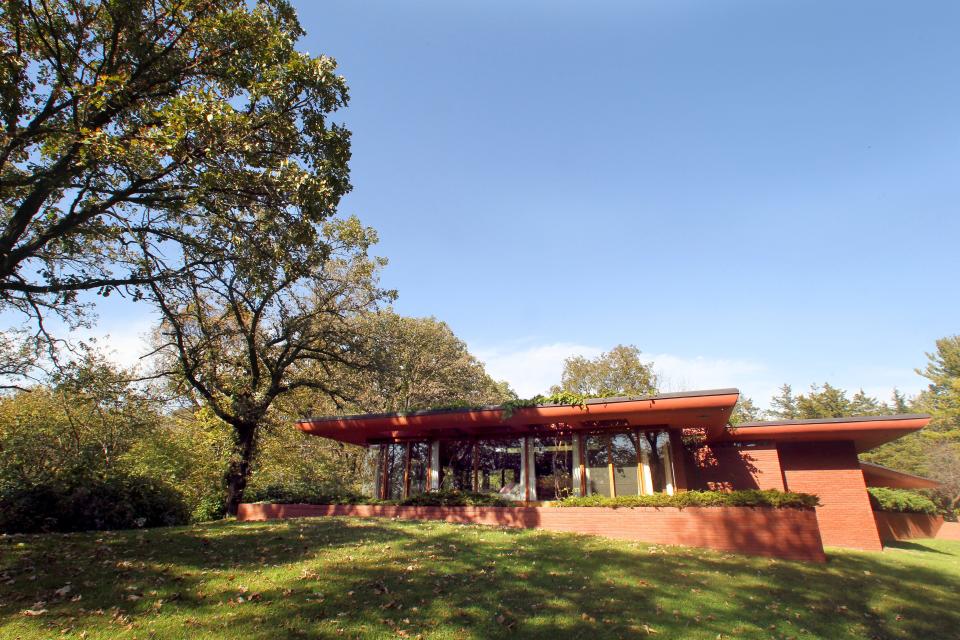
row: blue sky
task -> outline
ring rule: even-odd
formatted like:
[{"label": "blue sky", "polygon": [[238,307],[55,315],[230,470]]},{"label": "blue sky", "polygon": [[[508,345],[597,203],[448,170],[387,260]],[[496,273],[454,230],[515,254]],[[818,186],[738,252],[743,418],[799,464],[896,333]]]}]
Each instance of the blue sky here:
[{"label": "blue sky", "polygon": [[[634,343],[655,360],[669,390],[734,385],[761,402],[783,381],[801,387],[820,380],[885,396],[894,385],[913,394],[924,381],[913,373],[938,337],[959,332],[960,157],[959,3],[859,2],[395,2],[296,2],[307,35],[300,48],[336,57],[351,89],[351,105],[337,117],[353,131],[353,190],[341,207],[380,231],[379,253],[390,259],[384,283],[399,290],[398,312],[447,320],[497,377],[505,377],[525,396],[558,380],[563,357],[575,353],[593,355],[618,343]],[[129,352],[149,321],[147,308],[114,304],[104,309],[98,331],[112,333],[117,350]]]}]

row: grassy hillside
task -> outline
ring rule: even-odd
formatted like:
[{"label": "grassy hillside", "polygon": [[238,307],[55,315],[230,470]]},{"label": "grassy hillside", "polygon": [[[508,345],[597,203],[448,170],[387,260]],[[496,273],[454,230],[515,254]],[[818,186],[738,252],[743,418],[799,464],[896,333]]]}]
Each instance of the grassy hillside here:
[{"label": "grassy hillside", "polygon": [[265,523],[224,522],[202,526],[107,533],[0,537],[0,638],[239,638],[262,639],[346,637],[381,638],[623,638],[654,635],[660,638],[956,638],[960,632],[960,542],[913,542],[882,553],[831,552],[827,566],[751,558],[687,548],[656,546],[571,535],[441,524],[338,518]]}]

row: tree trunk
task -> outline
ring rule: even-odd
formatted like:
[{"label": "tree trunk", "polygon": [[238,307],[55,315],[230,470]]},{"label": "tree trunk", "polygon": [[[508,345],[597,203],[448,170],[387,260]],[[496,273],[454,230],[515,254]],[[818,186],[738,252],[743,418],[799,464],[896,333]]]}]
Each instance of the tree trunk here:
[{"label": "tree trunk", "polygon": [[235,516],[242,501],[249,477],[256,446],[256,438],[258,430],[258,424],[252,424],[234,427],[234,444],[231,459],[225,475],[226,492],[225,511],[228,516]]}]

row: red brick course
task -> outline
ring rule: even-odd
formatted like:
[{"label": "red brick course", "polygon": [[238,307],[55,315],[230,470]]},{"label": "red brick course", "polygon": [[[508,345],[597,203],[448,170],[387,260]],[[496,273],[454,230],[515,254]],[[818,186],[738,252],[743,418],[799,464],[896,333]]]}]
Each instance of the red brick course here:
[{"label": "red brick course", "polygon": [[853,442],[825,442],[817,443],[779,444],[780,459],[787,491],[811,493],[819,496],[822,505],[816,509],[823,545],[845,547],[868,550],[881,550],[881,543]]},{"label": "red brick course", "polygon": [[815,513],[809,510],[735,507],[633,508],[570,507],[566,508],[536,507],[411,507],[368,505],[241,504],[237,518],[242,521],[321,516],[350,516],[434,520],[580,533],[634,541],[692,546],[757,555],[816,562],[826,562]]},{"label": "red brick course", "polygon": [[774,444],[767,443],[747,447],[731,445],[706,445],[696,450],[693,455],[692,488],[711,490],[769,489],[784,490],[784,483],[778,450]]},{"label": "red brick course", "polygon": [[907,540],[915,538],[935,538],[944,524],[943,517],[916,513],[904,513],[875,511],[874,515],[879,535],[883,542],[902,540]]}]

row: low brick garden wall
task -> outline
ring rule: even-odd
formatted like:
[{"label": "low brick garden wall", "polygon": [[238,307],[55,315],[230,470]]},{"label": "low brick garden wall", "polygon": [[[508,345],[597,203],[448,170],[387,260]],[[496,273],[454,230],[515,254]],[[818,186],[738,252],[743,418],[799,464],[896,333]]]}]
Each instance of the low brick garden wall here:
[{"label": "low brick garden wall", "polygon": [[936,538],[938,539],[953,540],[960,541],[960,522],[944,522],[937,533]]},{"label": "low brick garden wall", "polygon": [[672,544],[805,561],[826,562],[815,511],[811,509],[780,509],[760,507],[688,507],[683,509],[668,507],[607,508],[603,507],[452,507],[422,506],[268,504],[240,504],[237,520],[249,521],[305,517],[337,516],[380,517],[491,525],[597,535],[619,539],[660,544]]},{"label": "low brick garden wall", "polygon": [[875,511],[874,515],[880,537],[883,542],[914,539],[915,538],[936,538],[944,523],[943,517],[924,514]]}]

